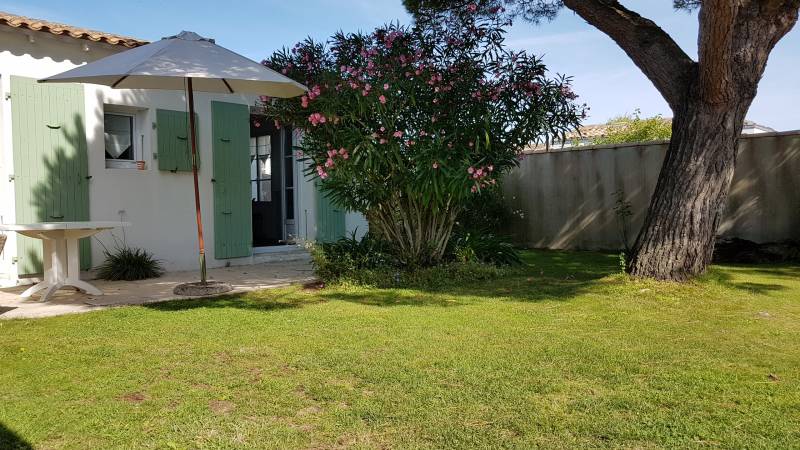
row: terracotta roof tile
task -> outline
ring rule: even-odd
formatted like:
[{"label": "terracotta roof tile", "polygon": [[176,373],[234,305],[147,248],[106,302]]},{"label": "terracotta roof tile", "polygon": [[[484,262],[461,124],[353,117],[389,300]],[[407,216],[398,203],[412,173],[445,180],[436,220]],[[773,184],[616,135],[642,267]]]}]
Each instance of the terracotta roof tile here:
[{"label": "terracotta roof tile", "polygon": [[106,43],[112,45],[120,45],[128,48],[132,48],[147,44],[148,41],[98,31],[42,20],[12,14],[0,11],[0,25],[5,25],[16,28],[28,29],[34,31],[47,32],[56,35],[68,36],[74,38]]}]

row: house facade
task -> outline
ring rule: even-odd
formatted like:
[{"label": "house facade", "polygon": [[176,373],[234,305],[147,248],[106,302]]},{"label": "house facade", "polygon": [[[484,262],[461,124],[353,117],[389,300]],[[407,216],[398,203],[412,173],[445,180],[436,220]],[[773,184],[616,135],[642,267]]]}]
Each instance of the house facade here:
[{"label": "house facade", "polygon": [[[129,222],[132,226],[99,235],[81,246],[81,266],[86,270],[103,262],[105,248],[113,248],[117,241],[151,251],[170,270],[189,270],[197,267],[197,247],[185,94],[179,91],[117,90],[90,84],[38,84],[37,80],[146,43],[145,41],[7,14],[0,14],[0,222],[7,223],[113,220]],[[367,226],[361,215],[340,211],[316,190],[314,181],[304,176],[301,136],[287,129],[276,129],[270,119],[257,114],[252,96],[196,93],[200,191],[209,267],[249,264],[298,252],[297,245],[308,240],[331,240],[356,230],[363,233]],[[9,236],[0,260],[0,285],[16,285],[41,272],[41,243],[24,237]]]}]

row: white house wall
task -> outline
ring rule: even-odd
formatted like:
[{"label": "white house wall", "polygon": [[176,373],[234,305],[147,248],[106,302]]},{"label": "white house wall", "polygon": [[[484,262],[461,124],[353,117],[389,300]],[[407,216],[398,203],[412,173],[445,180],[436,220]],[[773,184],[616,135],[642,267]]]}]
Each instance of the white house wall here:
[{"label": "white house wall", "polygon": [[[132,226],[124,230],[115,230],[114,235],[131,245],[147,249],[163,262],[167,270],[189,270],[197,267],[197,246],[191,173],[172,173],[158,170],[156,134],[153,125],[157,109],[186,110],[185,96],[181,91],[117,90],[95,85],[85,85],[85,114],[90,182],[90,216],[92,220],[117,220],[131,222]],[[3,94],[0,111],[0,216],[4,223],[15,223],[13,183],[7,180],[13,169],[10,102],[4,96],[10,92],[10,75],[43,78],[119,51],[118,47],[31,31],[33,42],[28,39],[26,32],[0,27],[0,88]],[[198,122],[200,162],[199,179],[208,265],[212,267],[251,262],[247,257],[234,260],[215,260],[214,255],[214,225],[213,221],[211,100],[217,100],[252,105],[255,98],[239,95],[225,95],[197,93],[195,99]],[[146,170],[106,168],[103,129],[104,104],[126,111],[138,111],[139,120],[135,138],[142,147],[140,159],[146,162]],[[316,194],[312,181],[303,180],[301,162],[296,164],[296,218],[298,238],[312,240],[316,237]],[[7,243],[0,264],[0,285],[16,283],[16,269],[11,257],[16,254],[16,239],[10,238]],[[357,228],[361,235],[366,229],[365,221],[359,214],[347,214],[346,221],[348,232]],[[94,266],[103,261],[103,246],[95,241],[92,245],[92,261]],[[107,231],[97,237],[105,246],[112,246],[115,240]]]}]

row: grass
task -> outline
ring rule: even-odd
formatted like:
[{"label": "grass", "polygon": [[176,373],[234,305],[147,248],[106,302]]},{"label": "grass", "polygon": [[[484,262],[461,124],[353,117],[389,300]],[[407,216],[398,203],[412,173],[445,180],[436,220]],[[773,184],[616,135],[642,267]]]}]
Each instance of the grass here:
[{"label": "grass", "polygon": [[375,448],[514,447],[705,448],[800,448],[800,266],[716,267],[703,279],[684,285],[629,280],[617,273],[617,257],[591,253],[527,252],[525,273],[492,282],[418,290],[335,287],[313,292],[294,288],[212,300],[184,301],[35,320],[0,321],[0,448],[33,446],[37,448]]}]

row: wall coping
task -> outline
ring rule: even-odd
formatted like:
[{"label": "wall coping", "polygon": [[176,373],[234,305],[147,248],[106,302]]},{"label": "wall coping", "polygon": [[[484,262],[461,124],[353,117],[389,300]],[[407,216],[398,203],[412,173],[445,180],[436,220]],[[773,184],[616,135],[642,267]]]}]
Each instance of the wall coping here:
[{"label": "wall coping", "polygon": [[[671,140],[653,140],[633,143],[617,144],[590,145],[574,147],[570,146],[552,148],[546,151],[540,151],[536,152],[532,151],[522,152],[526,157],[556,153],[586,151],[608,149],[619,149],[633,147],[641,147],[668,144]],[[739,139],[748,139],[787,136],[795,135],[800,136],[800,129],[795,130],[750,134],[742,134]]]}]

